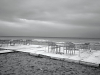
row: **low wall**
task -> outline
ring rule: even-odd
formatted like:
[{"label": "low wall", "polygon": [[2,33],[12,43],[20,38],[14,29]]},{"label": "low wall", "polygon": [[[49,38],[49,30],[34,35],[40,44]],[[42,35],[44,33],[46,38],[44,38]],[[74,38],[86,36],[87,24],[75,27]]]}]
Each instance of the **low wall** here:
[{"label": "low wall", "polygon": [[[41,54],[32,53],[24,52],[27,53],[30,55],[31,55],[42,58],[47,58],[57,60],[63,61],[76,63],[90,66],[96,67],[100,67],[100,64],[93,63],[89,62],[82,61],[80,60],[76,60],[65,58],[54,57]],[[16,52],[22,52],[24,51],[11,50],[7,52],[3,52],[1,53],[6,53],[13,52],[11,53]]]},{"label": "low wall", "polygon": [[53,57],[40,54],[36,54],[30,53],[30,55],[32,55],[43,58],[47,58],[57,60],[69,62],[76,63],[84,65],[96,67],[100,67],[100,64],[93,63],[91,62],[87,62],[79,60],[76,60],[65,58]]}]

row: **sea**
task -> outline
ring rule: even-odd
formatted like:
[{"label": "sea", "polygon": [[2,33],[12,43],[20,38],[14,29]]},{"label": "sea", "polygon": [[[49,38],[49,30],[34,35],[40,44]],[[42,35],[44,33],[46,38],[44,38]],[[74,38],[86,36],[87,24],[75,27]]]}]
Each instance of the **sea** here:
[{"label": "sea", "polygon": [[6,40],[6,39],[9,40],[11,39],[12,40],[18,39],[17,40],[19,39],[28,40],[35,40],[33,39],[42,40],[46,40],[56,42],[67,42],[80,43],[100,43],[100,38],[87,38],[73,37],[43,37],[29,36],[0,36],[0,40],[3,40],[1,39]]}]

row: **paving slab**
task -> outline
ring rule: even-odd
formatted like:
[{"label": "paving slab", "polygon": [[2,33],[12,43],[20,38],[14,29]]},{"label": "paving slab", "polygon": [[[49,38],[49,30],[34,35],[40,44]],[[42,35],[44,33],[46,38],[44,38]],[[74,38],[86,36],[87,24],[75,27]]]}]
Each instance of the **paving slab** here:
[{"label": "paving slab", "polygon": [[39,56],[39,54],[42,58],[42,56],[46,56],[54,59],[63,60],[71,62],[75,62],[89,65],[94,65],[99,66],[100,62],[100,51],[96,51],[94,50],[90,52],[88,51],[90,50],[88,50],[84,52],[80,52],[80,56],[79,53],[79,51],[74,52],[77,54],[73,55],[63,54],[58,54],[50,52],[49,53],[47,49],[49,49],[45,46],[41,46],[41,47],[38,45],[30,45],[28,46],[22,46],[18,47],[20,46],[17,46],[13,47],[15,46],[11,47],[12,46],[8,47],[4,47],[7,49],[15,49],[17,51],[26,52],[32,55]]}]

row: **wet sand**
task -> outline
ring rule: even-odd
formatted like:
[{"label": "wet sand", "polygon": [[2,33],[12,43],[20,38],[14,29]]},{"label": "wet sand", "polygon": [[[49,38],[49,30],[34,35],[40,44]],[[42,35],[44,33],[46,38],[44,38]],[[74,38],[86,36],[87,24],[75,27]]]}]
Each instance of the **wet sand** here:
[{"label": "wet sand", "polygon": [[33,56],[28,54],[29,53],[17,52],[13,52],[15,53],[10,53],[0,54],[0,75],[100,75],[100,68],[97,68],[84,65],[72,63],[67,62],[63,61],[55,60],[47,58],[42,58]]}]

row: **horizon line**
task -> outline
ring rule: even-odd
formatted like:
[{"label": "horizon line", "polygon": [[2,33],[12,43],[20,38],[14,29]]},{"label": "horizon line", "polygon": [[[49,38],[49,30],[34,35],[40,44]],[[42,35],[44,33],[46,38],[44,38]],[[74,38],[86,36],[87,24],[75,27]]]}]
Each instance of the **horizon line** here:
[{"label": "horizon line", "polygon": [[100,38],[95,38],[83,37],[61,37],[49,36],[0,36],[1,37],[28,37],[41,38],[64,38],[77,39],[100,39]]}]

